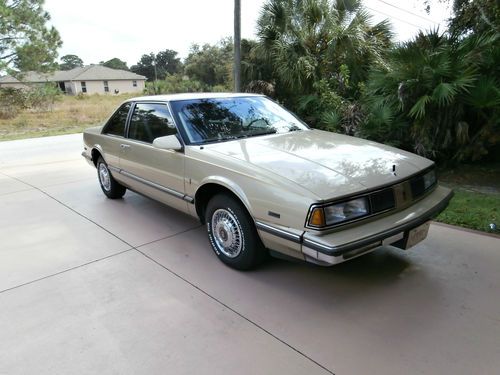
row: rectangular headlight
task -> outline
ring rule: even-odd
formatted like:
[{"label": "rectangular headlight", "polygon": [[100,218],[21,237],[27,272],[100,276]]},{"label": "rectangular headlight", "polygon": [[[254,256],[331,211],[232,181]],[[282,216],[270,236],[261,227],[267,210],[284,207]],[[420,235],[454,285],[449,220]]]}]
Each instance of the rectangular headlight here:
[{"label": "rectangular headlight", "polygon": [[369,203],[367,197],[361,197],[348,201],[327,206],[324,207],[325,222],[327,226],[336,224],[356,219],[369,214]]},{"label": "rectangular headlight", "polygon": [[424,185],[424,190],[426,190],[430,187],[434,185],[436,182],[436,174],[434,169],[425,174],[423,177]]}]

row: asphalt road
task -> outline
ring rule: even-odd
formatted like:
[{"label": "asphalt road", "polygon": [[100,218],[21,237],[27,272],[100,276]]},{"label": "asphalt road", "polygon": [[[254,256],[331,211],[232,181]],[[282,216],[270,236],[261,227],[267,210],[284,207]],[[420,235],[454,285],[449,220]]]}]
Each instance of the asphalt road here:
[{"label": "asphalt road", "polygon": [[331,269],[273,259],[254,272],[237,272],[221,264],[212,253],[202,227],[194,220],[174,210],[129,191],[120,201],[107,200],[100,191],[95,171],[81,157],[81,134],[0,143],[0,374],[329,374],[498,374],[500,364],[500,239],[432,224],[428,240],[407,252],[388,247]]}]

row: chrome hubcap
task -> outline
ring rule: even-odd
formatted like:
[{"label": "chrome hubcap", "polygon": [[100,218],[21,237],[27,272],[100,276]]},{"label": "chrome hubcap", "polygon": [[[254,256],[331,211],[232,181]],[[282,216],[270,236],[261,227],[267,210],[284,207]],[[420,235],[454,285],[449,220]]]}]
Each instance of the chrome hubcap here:
[{"label": "chrome hubcap", "polygon": [[225,255],[230,258],[234,258],[238,256],[242,249],[243,240],[241,231],[236,218],[232,213],[224,209],[218,209],[213,214],[211,222],[213,235],[217,248]]},{"label": "chrome hubcap", "polygon": [[109,171],[105,164],[101,163],[100,162],[98,171],[99,173],[99,178],[102,185],[105,190],[108,191],[111,189],[111,183]]}]

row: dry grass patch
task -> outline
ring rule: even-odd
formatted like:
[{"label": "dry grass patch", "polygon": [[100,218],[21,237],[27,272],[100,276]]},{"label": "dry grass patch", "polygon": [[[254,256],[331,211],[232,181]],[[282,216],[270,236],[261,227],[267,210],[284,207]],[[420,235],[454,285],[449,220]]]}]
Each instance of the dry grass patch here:
[{"label": "dry grass patch", "polygon": [[14,118],[10,119],[0,119],[0,141],[63,134],[77,133],[82,131],[88,127],[100,124],[107,119],[120,103],[129,98],[138,95],[130,94],[125,94],[121,95],[92,95],[80,97],[72,96],[65,96],[59,101],[54,104],[51,110],[47,111],[35,111],[27,110],[22,112]]}]

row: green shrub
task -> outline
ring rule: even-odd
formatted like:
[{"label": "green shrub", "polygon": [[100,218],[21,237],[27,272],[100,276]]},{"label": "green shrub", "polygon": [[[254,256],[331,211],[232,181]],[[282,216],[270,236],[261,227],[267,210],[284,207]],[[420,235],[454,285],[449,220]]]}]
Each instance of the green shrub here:
[{"label": "green shrub", "polygon": [[53,105],[56,101],[61,100],[62,94],[60,90],[56,86],[52,84],[46,84],[42,85],[36,85],[25,91],[25,107],[37,111],[47,111],[51,110]]},{"label": "green shrub", "polygon": [[14,118],[18,115],[20,111],[26,107],[25,102],[25,94],[24,90],[20,89],[8,88],[0,88],[0,119],[9,119]]},{"label": "green shrub", "polygon": [[387,143],[391,143],[422,155],[442,161],[456,161],[478,160],[482,158],[500,142],[500,53],[499,34],[470,35],[464,38],[460,38],[436,32],[419,33],[414,40],[404,43],[393,50],[385,66],[374,69],[367,84],[365,99],[366,111],[369,115],[363,126],[362,133],[366,137]]},{"label": "green shrub", "polygon": [[204,85],[200,82],[195,80],[191,80],[186,77],[179,74],[169,75],[163,80],[159,80],[154,82],[146,82],[144,93],[149,95],[166,94],[176,93],[191,92],[196,92],[209,91],[208,86]]}]

